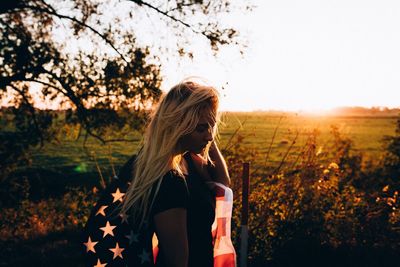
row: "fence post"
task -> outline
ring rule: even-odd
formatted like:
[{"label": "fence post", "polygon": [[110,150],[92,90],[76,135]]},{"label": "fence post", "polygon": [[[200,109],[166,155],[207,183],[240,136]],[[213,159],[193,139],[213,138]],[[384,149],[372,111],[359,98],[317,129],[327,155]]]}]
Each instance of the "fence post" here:
[{"label": "fence post", "polygon": [[243,163],[242,187],[242,202],[241,231],[240,238],[241,236],[240,257],[240,267],[247,267],[248,240],[248,208],[249,186],[249,173],[250,163],[246,162],[247,163]]}]

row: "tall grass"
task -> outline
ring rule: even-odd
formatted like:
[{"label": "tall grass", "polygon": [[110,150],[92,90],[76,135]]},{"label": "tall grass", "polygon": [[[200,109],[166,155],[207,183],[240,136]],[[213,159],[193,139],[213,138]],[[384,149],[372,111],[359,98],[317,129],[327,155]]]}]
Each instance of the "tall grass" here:
[{"label": "tall grass", "polygon": [[[355,141],[337,127],[303,129],[298,127],[290,131],[285,131],[287,117],[276,118],[266,126],[261,124],[262,117],[248,118],[244,124],[223,128],[221,146],[229,165],[234,193],[233,240],[237,249],[240,242],[239,229],[241,205],[241,175],[243,162],[251,162],[249,236],[249,266],[395,266],[400,248],[400,226],[399,183],[383,171],[386,152],[382,150],[375,160],[371,160],[358,149]],[[87,220],[90,211],[102,189],[115,174],[118,167],[134,149],[119,146],[101,147],[89,142],[86,146],[89,152],[86,156],[93,165],[85,171],[92,171],[92,180],[83,187],[76,187],[80,182],[87,181],[88,172],[64,172],[64,177],[54,170],[52,180],[68,180],[75,175],[75,188],[63,188],[56,194],[35,195],[38,185],[31,181],[41,181],[28,172],[14,174],[14,178],[8,181],[6,190],[2,190],[2,212],[0,216],[0,253],[7,257],[1,257],[0,265],[79,266],[81,246],[79,239],[80,230]],[[78,160],[77,144],[70,146],[72,150],[61,162],[75,161],[78,165],[70,167],[82,166],[82,159]],[[53,186],[43,183],[41,191],[55,190]],[[47,168],[55,163],[50,160],[41,165]],[[261,127],[269,128],[262,132]],[[263,133],[269,136],[259,137]]]}]

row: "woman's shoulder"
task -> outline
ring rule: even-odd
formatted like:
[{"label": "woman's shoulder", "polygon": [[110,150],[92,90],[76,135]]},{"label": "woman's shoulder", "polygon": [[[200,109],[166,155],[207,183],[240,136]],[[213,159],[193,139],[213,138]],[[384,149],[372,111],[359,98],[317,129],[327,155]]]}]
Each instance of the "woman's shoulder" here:
[{"label": "woman's shoulder", "polygon": [[163,178],[166,179],[185,179],[185,176],[181,173],[174,169],[169,170],[166,174],[165,174]]},{"label": "woman's shoulder", "polygon": [[176,170],[169,170],[163,177],[161,182],[160,189],[164,187],[180,187],[184,186],[186,190],[186,181],[185,177]]},{"label": "woman's shoulder", "polygon": [[174,208],[187,208],[188,204],[189,191],[187,187],[185,178],[176,171],[170,169],[163,177],[154,202],[154,206],[153,215],[163,211]]}]

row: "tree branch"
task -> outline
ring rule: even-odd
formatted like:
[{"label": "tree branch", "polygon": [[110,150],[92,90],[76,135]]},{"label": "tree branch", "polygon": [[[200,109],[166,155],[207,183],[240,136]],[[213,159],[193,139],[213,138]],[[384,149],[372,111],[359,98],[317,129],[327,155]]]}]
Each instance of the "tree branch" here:
[{"label": "tree branch", "polygon": [[21,9],[29,9],[33,11],[36,11],[46,13],[57,17],[61,19],[67,19],[72,21],[84,27],[89,29],[97,35],[101,37],[108,45],[110,45],[113,50],[129,65],[129,61],[124,57],[108,38],[95,29],[91,26],[73,17],[68,16],[57,13],[54,9],[48,9],[30,5],[22,5],[11,11],[8,13],[17,12]]},{"label": "tree branch", "polygon": [[208,35],[203,31],[198,31],[191,25],[167,13],[171,11],[164,11],[153,5],[148,3],[141,0],[126,0],[132,2],[133,2],[140,6],[144,5],[145,6],[155,11],[172,20],[177,23],[182,25],[189,29],[196,34],[198,34],[202,35],[208,39],[210,41],[216,41],[212,37]]},{"label": "tree branch", "polygon": [[166,12],[166,13],[170,13],[175,11],[179,9],[181,7],[189,7],[194,5],[194,3],[184,3],[179,6],[180,7],[176,6],[175,8],[170,9],[167,11]]},{"label": "tree branch", "polygon": [[56,86],[46,82],[44,82],[40,80],[33,79],[33,78],[31,79],[27,78],[29,79],[24,79],[24,81],[33,82],[35,82],[49,87],[54,89],[63,94],[63,95],[68,97],[67,93],[65,92],[60,88],[59,88]]}]

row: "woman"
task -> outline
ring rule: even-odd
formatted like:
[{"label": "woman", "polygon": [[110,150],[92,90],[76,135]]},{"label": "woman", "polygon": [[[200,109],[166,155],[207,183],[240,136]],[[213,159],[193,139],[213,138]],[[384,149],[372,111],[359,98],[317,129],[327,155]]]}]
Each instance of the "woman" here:
[{"label": "woman", "polygon": [[[213,240],[211,229],[215,216],[215,195],[207,184],[212,181],[228,185],[230,181],[226,164],[214,140],[217,129],[219,100],[217,91],[213,87],[202,85],[192,81],[184,81],[174,87],[164,96],[153,114],[145,132],[142,146],[136,158],[132,158],[120,171],[119,178],[110,185],[92,212],[85,229],[85,243],[88,266],[126,266],[172,266],[176,267],[213,266]],[[158,255],[152,255],[155,233],[158,240]]]}]

